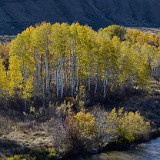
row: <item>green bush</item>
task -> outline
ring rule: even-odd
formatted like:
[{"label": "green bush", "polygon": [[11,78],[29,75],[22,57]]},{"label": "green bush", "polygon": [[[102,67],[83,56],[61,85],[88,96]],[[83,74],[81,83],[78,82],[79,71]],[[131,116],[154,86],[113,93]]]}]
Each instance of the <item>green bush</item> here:
[{"label": "green bush", "polygon": [[47,160],[53,160],[56,156],[56,149],[54,148],[49,148],[48,151],[48,155],[46,159]]},{"label": "green bush", "polygon": [[136,113],[130,112],[127,112],[123,114],[125,115],[121,118],[121,124],[118,128],[118,132],[119,136],[120,139],[130,141],[134,141],[138,136],[143,134],[147,132],[149,128],[150,124],[150,123],[145,121],[143,117],[141,116],[139,112],[134,112]]},{"label": "green bush", "polygon": [[[41,151],[38,153],[39,152],[35,153],[37,152],[32,152],[28,155],[16,155],[12,157],[6,159],[9,160],[52,160],[56,158],[56,149],[54,148],[50,148],[45,150],[44,148],[44,151]],[[29,155],[34,155],[34,157],[33,157]]]},{"label": "green bush", "polygon": [[[139,136],[148,132],[150,127],[150,123],[145,121],[143,117],[141,116],[139,112],[124,112],[123,108],[120,108],[116,113],[116,109],[114,109],[109,113],[108,114],[107,119],[108,123],[113,124],[114,124],[115,131],[117,135],[117,139],[120,141],[134,141]],[[108,127],[107,130],[109,129]]]},{"label": "green bush", "polygon": [[35,158],[24,155],[16,155],[14,156],[6,159],[9,160],[37,160]]}]

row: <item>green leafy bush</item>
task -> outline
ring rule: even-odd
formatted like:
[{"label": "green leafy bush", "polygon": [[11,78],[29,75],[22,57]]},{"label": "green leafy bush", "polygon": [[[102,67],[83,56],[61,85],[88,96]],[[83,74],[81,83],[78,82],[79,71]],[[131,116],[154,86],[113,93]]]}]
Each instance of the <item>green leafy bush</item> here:
[{"label": "green leafy bush", "polygon": [[127,112],[123,114],[125,115],[121,118],[121,124],[118,128],[118,130],[119,138],[123,140],[124,138],[124,140],[133,141],[137,138],[137,136],[141,135],[147,132],[149,128],[150,125],[148,121],[147,123],[142,116],[141,116],[139,112],[134,112],[136,113],[130,112]]},{"label": "green leafy bush", "polygon": [[[54,148],[48,148],[50,149],[45,149],[39,152],[34,152],[34,151],[30,153],[27,155],[16,155],[12,157],[6,159],[9,160],[52,160],[56,158],[56,149]],[[33,156],[30,156],[31,155]]]},{"label": "green leafy bush", "polygon": [[[114,124],[115,131],[117,135],[117,139],[121,141],[133,141],[140,135],[144,134],[149,131],[150,125],[150,123],[145,121],[143,117],[141,116],[139,112],[124,112],[123,108],[120,108],[116,113],[116,109],[113,109],[108,115],[107,119],[108,123],[110,123]],[[109,129],[108,127],[107,130]]]},{"label": "green leafy bush", "polygon": [[53,160],[56,156],[56,149],[54,148],[49,148],[48,151],[49,153],[46,160],[51,160],[52,159]]},{"label": "green leafy bush", "polygon": [[9,160],[35,160],[37,159],[24,155],[16,155],[14,156],[6,159]]}]

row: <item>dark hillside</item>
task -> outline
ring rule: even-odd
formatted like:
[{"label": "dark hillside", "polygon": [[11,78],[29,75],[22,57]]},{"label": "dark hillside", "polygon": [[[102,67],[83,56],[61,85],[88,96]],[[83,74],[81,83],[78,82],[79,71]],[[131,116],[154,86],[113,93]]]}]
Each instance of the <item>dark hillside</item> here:
[{"label": "dark hillside", "polygon": [[82,24],[87,24],[91,26],[95,29],[106,26],[112,24],[118,24],[126,26],[135,27],[160,27],[160,0],[44,0],[0,0],[0,35],[11,34],[15,34],[20,32],[28,26],[45,21],[54,22],[58,21],[59,22],[68,22],[70,23],[76,21],[80,22]]}]

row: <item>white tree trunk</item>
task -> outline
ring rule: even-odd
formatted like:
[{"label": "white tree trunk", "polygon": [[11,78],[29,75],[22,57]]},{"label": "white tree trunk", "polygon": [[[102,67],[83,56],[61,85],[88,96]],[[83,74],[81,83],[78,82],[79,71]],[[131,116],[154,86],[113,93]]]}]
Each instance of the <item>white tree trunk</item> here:
[{"label": "white tree trunk", "polygon": [[50,51],[46,50],[46,58],[45,56],[46,60],[46,92],[48,97],[52,96],[50,94],[50,83],[49,85],[50,80],[49,69],[49,52]]},{"label": "white tree trunk", "polygon": [[64,85],[64,81],[63,68],[63,57],[61,55],[60,64],[60,86],[61,90],[60,88],[61,94],[61,98],[63,98]]},{"label": "white tree trunk", "polygon": [[57,61],[56,66],[56,88],[57,98],[59,95],[59,63]]},{"label": "white tree trunk", "polygon": [[91,77],[89,75],[88,80],[88,89],[90,93],[91,87]]},{"label": "white tree trunk", "polygon": [[95,95],[97,93],[98,83],[98,78],[96,74],[96,78],[95,87]]},{"label": "white tree trunk", "polygon": [[107,84],[107,80],[108,79],[104,80],[103,89],[104,87],[104,96],[105,98],[107,94],[106,90]]}]

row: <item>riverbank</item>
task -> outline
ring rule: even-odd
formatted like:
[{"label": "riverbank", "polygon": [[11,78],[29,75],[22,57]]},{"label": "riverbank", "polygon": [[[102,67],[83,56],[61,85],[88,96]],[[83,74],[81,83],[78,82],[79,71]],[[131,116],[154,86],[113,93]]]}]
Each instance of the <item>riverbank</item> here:
[{"label": "riverbank", "polygon": [[[28,155],[33,156],[33,155],[37,157],[37,160],[42,159],[48,157],[49,154],[48,149],[54,147],[53,141],[53,137],[51,135],[50,137],[45,134],[47,133],[41,132],[43,131],[33,133],[31,134],[28,130],[28,132],[21,134],[23,133],[10,133],[10,134],[6,136],[2,136],[0,139],[0,150],[1,152],[0,157],[2,160],[6,160],[8,156],[9,157],[13,155]],[[95,152],[89,153],[80,154],[82,157],[82,155],[88,157],[92,155],[101,153],[105,151],[109,152],[110,151],[125,151],[130,149],[130,147],[137,146],[138,144],[145,143],[157,138],[158,137],[160,137],[160,128],[156,129],[153,129],[149,134],[139,137],[136,141],[132,142],[124,142],[118,143],[120,142],[114,142],[109,144],[105,147],[100,150]],[[63,159],[68,159],[66,160],[74,159],[80,155],[73,151],[63,157]],[[60,159],[62,158],[57,158]]]},{"label": "riverbank", "polygon": [[[6,115],[6,120],[1,120],[1,127],[4,125],[3,131],[7,130],[5,133],[1,133],[0,144],[0,154],[1,158],[5,159],[14,155],[30,155],[36,157],[38,157],[37,160],[40,160],[45,158],[51,154],[56,156],[56,152],[54,152],[54,148],[56,147],[55,142],[55,137],[60,138],[64,131],[60,130],[55,134],[55,127],[57,122],[53,119],[48,118],[42,119],[45,117],[42,115],[38,115],[37,119],[35,119],[34,115],[23,115],[24,119],[22,120],[18,118],[20,118],[19,113],[14,112],[8,110],[8,113],[2,112],[1,117]],[[110,111],[115,106],[119,107],[124,106],[124,111],[131,111],[134,113],[138,110],[148,122],[150,120],[151,128],[150,132],[140,137],[131,143],[131,142],[122,141],[122,142],[111,142],[105,146],[100,148],[99,150],[93,150],[89,153],[75,152],[75,148],[71,151],[64,152],[58,155],[58,158],[74,158],[79,155],[88,155],[100,153],[103,151],[126,150],[130,147],[150,140],[160,136],[160,128],[159,130],[160,125],[159,121],[160,109],[160,98],[156,90],[156,94],[150,93],[152,94],[140,94],[132,96],[126,96],[123,100],[119,101],[114,100],[103,107],[105,111]],[[55,106],[49,108],[44,115],[48,115],[52,117],[55,116]],[[91,112],[93,111],[92,106],[87,109]],[[63,150],[63,148],[60,149]],[[14,113],[14,117],[13,114]]]},{"label": "riverbank", "polygon": [[117,152],[127,151],[131,148],[137,148],[135,147],[141,144],[147,143],[155,139],[160,137],[160,128],[155,128],[157,129],[152,129],[148,134],[140,136],[139,138],[132,142],[126,142],[128,141],[122,142],[113,142],[107,145],[107,146],[100,150],[95,152],[90,153],[86,153],[79,155],[78,154],[76,155],[73,153],[70,154],[65,157],[64,159],[69,160],[73,160],[77,159],[74,157],[77,157],[79,159],[78,157],[80,156],[83,160],[83,157],[85,157],[85,160],[86,160],[88,156],[88,159],[93,156],[94,158],[94,155],[98,155],[102,153],[107,152],[107,153],[110,152],[119,151]]},{"label": "riverbank", "polygon": [[[46,124],[42,124],[44,125],[38,126],[36,127],[39,128],[39,132],[36,128],[35,131],[33,128],[30,130],[25,129],[23,132],[17,131],[11,132],[7,135],[3,135],[0,139],[0,149],[1,153],[0,155],[4,160],[14,155],[29,155],[37,158],[36,159],[36,160],[40,160],[46,158],[46,160],[48,160],[46,157],[52,153],[49,152],[55,148],[54,140],[54,136],[50,131],[50,134],[46,128]],[[60,158],[66,159],[70,158],[68,159],[74,158],[80,155],[89,155],[101,153],[103,151],[113,151],[117,150],[118,151],[122,150],[126,150],[130,148],[130,146],[136,145],[141,143],[150,141],[150,140],[160,136],[160,129],[152,129],[150,132],[142,136],[137,138],[135,141],[131,142],[124,141],[120,142],[114,142],[110,143],[105,146],[100,148],[99,150],[97,149],[91,151],[87,153],[88,152],[77,152],[74,147],[71,151],[63,153],[62,155],[56,155],[56,152],[54,152],[56,159],[62,159]],[[53,156],[52,159],[54,159]]]},{"label": "riverbank", "polygon": [[159,137],[160,137],[160,128],[155,128],[157,129],[151,129],[150,133],[149,133],[145,135],[143,135],[136,139],[135,141],[131,142],[124,142],[118,143],[120,142],[114,142],[108,145],[105,149],[105,150],[110,151],[118,150],[116,151],[126,150],[130,148],[130,146],[135,146],[142,143],[148,142]]},{"label": "riverbank", "polygon": [[69,160],[150,160],[154,159],[158,160],[160,156],[159,148],[160,146],[160,138],[156,138],[148,142],[139,144],[140,145],[132,146],[131,146],[129,150],[119,151],[104,151],[98,154],[85,157],[81,156],[77,158],[71,159]]}]

